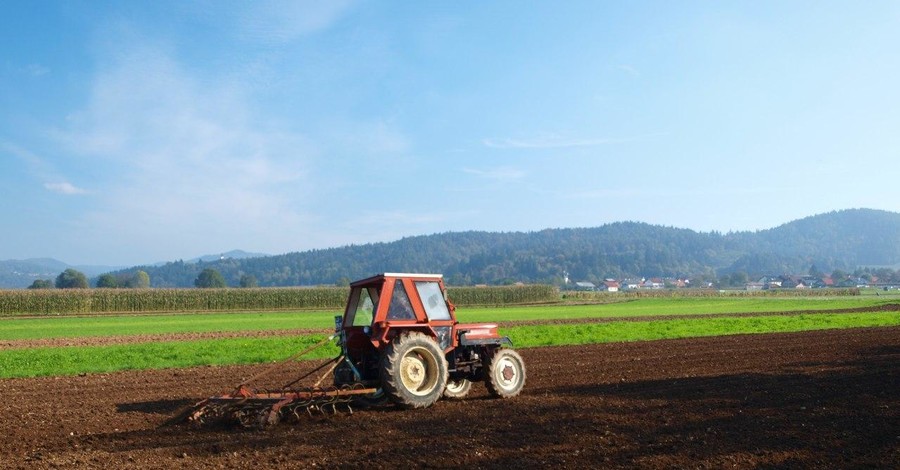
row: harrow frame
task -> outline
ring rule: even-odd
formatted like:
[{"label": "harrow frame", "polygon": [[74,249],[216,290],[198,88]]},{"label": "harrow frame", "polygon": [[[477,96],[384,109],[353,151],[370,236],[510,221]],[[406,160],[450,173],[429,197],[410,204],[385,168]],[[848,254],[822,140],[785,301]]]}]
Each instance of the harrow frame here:
[{"label": "harrow frame", "polygon": [[218,422],[229,422],[236,423],[246,428],[261,428],[278,423],[286,418],[292,417],[299,420],[302,412],[312,417],[314,410],[324,415],[337,413],[339,405],[352,414],[351,401],[356,397],[377,393],[377,388],[366,388],[361,383],[350,386],[321,388],[313,387],[305,389],[270,391],[256,391],[242,385],[232,393],[208,398],[196,404],[193,411],[187,419],[200,426]]}]

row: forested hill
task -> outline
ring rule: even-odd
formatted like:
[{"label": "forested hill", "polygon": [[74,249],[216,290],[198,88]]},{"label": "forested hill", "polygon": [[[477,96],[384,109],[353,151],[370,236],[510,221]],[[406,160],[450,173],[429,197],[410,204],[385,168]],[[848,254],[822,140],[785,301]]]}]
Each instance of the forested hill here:
[{"label": "forested hill", "polygon": [[261,286],[285,286],[335,284],[381,272],[442,272],[451,284],[460,285],[481,283],[496,284],[514,281],[559,283],[566,271],[571,279],[596,281],[605,278],[685,276],[694,279],[711,279],[734,272],[745,272],[750,275],[781,274],[805,274],[814,266],[825,273],[835,269],[852,270],[860,266],[900,266],[900,214],[868,209],[853,209],[813,216],[764,231],[720,234],[631,222],[618,222],[594,228],[552,229],[525,233],[456,232],[404,238],[395,242],[369,244],[245,259],[227,259],[198,263],[174,262],[159,266],[134,267],[148,272],[153,287],[190,287],[201,270],[211,267],[219,271],[230,285],[237,286],[242,275],[253,275]]}]

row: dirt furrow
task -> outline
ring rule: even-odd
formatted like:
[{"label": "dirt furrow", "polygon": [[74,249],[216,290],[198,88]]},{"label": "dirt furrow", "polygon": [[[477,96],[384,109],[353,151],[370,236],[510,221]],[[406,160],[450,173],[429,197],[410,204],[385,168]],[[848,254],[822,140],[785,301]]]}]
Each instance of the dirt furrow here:
[{"label": "dirt furrow", "polygon": [[4,468],[280,468],[384,466],[507,468],[511,467],[700,468],[896,468],[900,454],[900,327],[838,330],[532,349],[522,351],[529,370],[524,395],[508,400],[490,399],[479,385],[468,400],[439,402],[427,410],[374,409],[308,419],[259,432],[193,428],[186,425],[164,425],[178,410],[206,396],[221,392],[267,366],[214,367],[92,375],[81,377],[0,380],[4,420],[0,420],[0,462]]}]

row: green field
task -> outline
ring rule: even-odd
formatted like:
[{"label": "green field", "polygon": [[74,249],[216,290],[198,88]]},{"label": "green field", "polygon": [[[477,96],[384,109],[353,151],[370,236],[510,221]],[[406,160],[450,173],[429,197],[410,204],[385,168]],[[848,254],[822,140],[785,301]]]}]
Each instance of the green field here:
[{"label": "green field", "polygon": [[[728,298],[648,298],[596,305],[563,305],[458,309],[459,320],[465,322],[514,321],[548,321],[564,319],[619,318],[696,315],[717,315],[709,318],[669,318],[646,321],[612,321],[597,323],[524,325],[503,328],[502,333],[511,337],[517,348],[627,341],[638,341],[735,334],[802,331],[833,328],[900,326],[900,312],[828,313],[834,310],[877,307],[897,300],[868,296],[827,298]],[[138,343],[121,345],[19,348],[0,350],[0,378],[25,377],[107,372],[119,370],[258,363],[281,359],[323,338],[324,332],[306,335],[253,338],[232,338]],[[0,320],[0,340],[30,340],[46,338],[74,338],[184,333],[258,331],[298,329],[331,329],[335,312],[274,312],[270,313],[187,314],[9,319]],[[330,345],[305,358],[322,358],[336,356],[337,348]],[[730,314],[750,314],[771,312],[816,312],[782,316],[726,316]]]},{"label": "green field", "polygon": [[[333,317],[341,312],[336,309],[331,311],[230,313],[94,316],[80,317],[12,318],[0,319],[0,340],[9,340],[187,333],[284,330],[297,329],[331,329],[334,324]],[[897,303],[898,299],[854,296],[829,298],[789,298],[761,297],[739,298],[722,297],[712,298],[649,298],[593,305],[547,305],[516,307],[458,308],[457,313],[460,322],[540,321],[544,320],[723,314],[780,312],[817,311],[875,307],[890,303]]]},{"label": "green field", "polygon": [[539,320],[548,318],[559,319],[636,317],[717,314],[784,312],[819,311],[861,308],[869,308],[892,303],[900,303],[900,297],[889,298],[861,296],[827,297],[665,297],[647,298],[600,304],[555,306],[534,306],[460,309],[457,314],[461,321],[468,321]]},{"label": "green field", "polygon": [[338,312],[269,312],[263,313],[176,314],[162,315],[131,315],[109,316],[8,319],[0,320],[0,340],[14,340],[52,338],[68,338],[189,333],[284,330],[297,329],[330,329],[334,327],[334,317]]}]

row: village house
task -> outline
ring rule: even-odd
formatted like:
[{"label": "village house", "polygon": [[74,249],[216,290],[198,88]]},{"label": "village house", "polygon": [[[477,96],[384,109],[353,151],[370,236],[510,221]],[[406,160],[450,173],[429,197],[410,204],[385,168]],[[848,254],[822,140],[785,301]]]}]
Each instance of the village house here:
[{"label": "village house", "polygon": [[620,288],[619,282],[611,279],[606,279],[602,284],[599,289],[609,292],[618,292]]},{"label": "village house", "polygon": [[585,281],[575,282],[575,290],[584,291],[595,291],[596,289],[596,285],[591,282]]}]

